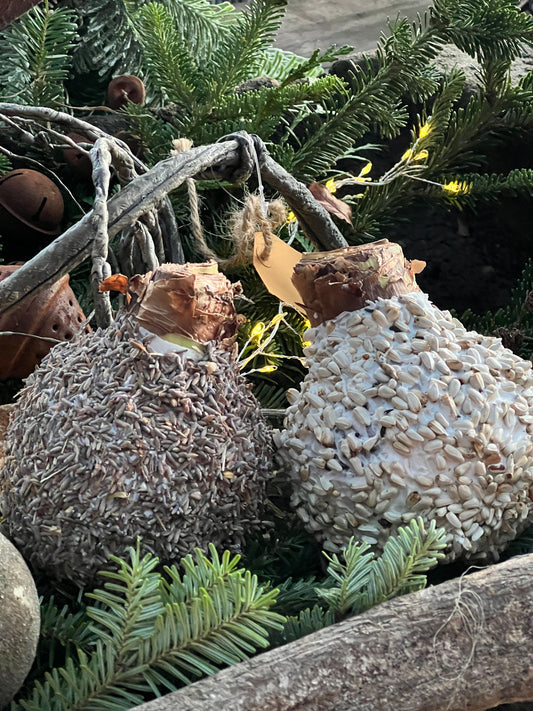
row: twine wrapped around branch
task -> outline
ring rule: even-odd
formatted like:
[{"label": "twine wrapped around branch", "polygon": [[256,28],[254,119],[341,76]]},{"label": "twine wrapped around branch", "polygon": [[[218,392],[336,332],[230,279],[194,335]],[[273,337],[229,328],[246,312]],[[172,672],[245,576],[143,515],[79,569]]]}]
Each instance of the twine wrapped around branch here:
[{"label": "twine wrapped around branch", "polygon": [[[208,245],[205,239],[199,214],[199,200],[194,179],[188,177],[186,181],[190,203],[191,227],[196,247],[203,257],[214,260],[222,269],[245,266],[253,263],[254,237],[256,232],[262,232],[265,245],[261,257],[265,261],[271,255],[273,231],[286,221],[286,208],[281,200],[276,200],[267,204],[267,211],[265,216],[262,202],[259,196],[253,195],[248,196],[242,210],[234,212],[230,220],[229,226],[231,238],[234,246],[232,255],[225,259],[216,254]],[[173,149],[170,153],[175,155],[188,150],[192,147],[192,142],[184,137],[173,141]]]}]

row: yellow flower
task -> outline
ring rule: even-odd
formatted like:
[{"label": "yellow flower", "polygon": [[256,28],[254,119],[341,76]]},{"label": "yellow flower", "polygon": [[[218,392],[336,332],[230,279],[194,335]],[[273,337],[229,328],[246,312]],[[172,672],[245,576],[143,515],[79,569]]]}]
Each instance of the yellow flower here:
[{"label": "yellow flower", "polygon": [[325,187],[327,188],[329,192],[334,193],[336,192],[337,187],[334,179],[330,179],[325,183]]},{"label": "yellow flower", "polygon": [[424,138],[431,132],[432,128],[431,123],[428,121],[421,126],[420,125],[419,134],[419,139],[423,139]]},{"label": "yellow flower", "polygon": [[402,161],[406,161],[410,159],[412,156],[412,149],[407,149],[404,153],[401,158]]},{"label": "yellow flower", "polygon": [[372,164],[369,160],[362,169],[359,174],[360,177],[365,175],[369,173],[371,171],[372,167]]},{"label": "yellow flower", "polygon": [[297,219],[293,211],[289,211],[287,215],[287,219],[286,220],[287,224],[289,224],[292,222],[296,222]]},{"label": "yellow flower", "polygon": [[452,196],[463,194],[467,194],[471,190],[471,186],[465,182],[455,181],[451,181],[442,185],[444,192],[445,192]]},{"label": "yellow flower", "polygon": [[420,160],[424,160],[428,158],[429,154],[427,150],[423,149],[415,154],[414,159],[415,161]]}]

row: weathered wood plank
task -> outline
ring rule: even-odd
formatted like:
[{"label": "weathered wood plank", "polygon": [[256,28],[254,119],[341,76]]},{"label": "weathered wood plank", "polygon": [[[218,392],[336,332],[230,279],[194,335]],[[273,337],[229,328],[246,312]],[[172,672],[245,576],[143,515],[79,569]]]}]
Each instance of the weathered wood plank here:
[{"label": "weathered wood plank", "polygon": [[136,707],[139,711],[297,711],[483,711],[498,704],[533,700],[533,557],[532,553],[391,601],[292,643],[265,653],[155,701]]}]

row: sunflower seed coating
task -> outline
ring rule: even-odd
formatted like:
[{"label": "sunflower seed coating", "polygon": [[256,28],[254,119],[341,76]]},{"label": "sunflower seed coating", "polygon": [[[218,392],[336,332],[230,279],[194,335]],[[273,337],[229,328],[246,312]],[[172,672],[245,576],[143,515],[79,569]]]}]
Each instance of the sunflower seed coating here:
[{"label": "sunflower seed coating", "polygon": [[[308,517],[310,530],[333,551],[343,546],[352,535],[361,540],[374,538],[379,549],[397,526],[419,514],[447,529],[447,559],[497,559],[502,549],[533,520],[533,375],[531,363],[520,359],[502,345],[501,340],[469,332],[447,312],[437,309],[421,291],[368,303],[361,319],[348,312],[314,328],[311,339],[315,350],[298,398],[292,395],[281,437],[281,451],[291,473],[294,505]],[[344,396],[334,406],[335,417],[326,418],[330,444],[324,445],[324,433],[317,439],[313,417],[318,417],[324,430],[327,394],[335,390]],[[289,445],[295,436],[306,445],[311,488],[303,489],[299,475],[298,447]],[[314,360],[324,365],[333,358],[331,337],[335,339],[335,361],[350,362],[337,377],[327,368],[328,376],[320,378],[312,369]],[[322,449],[330,449],[341,468],[320,469],[313,460]],[[343,526],[335,528],[317,517],[325,506],[335,516],[342,501]],[[324,475],[337,495],[336,499],[322,484]],[[363,497],[354,502],[347,493],[353,489]]]}]

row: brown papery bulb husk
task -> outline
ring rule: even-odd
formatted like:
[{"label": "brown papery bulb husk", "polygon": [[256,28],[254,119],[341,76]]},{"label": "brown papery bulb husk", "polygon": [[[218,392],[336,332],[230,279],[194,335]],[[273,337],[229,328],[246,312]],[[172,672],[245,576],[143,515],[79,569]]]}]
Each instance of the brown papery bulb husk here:
[{"label": "brown papery bulb husk", "polygon": [[231,349],[235,341],[238,329],[245,319],[235,311],[233,300],[242,290],[239,282],[233,284],[222,274],[218,273],[218,267],[214,260],[206,263],[164,264],[154,271],[128,279],[121,275],[114,275],[103,282],[100,290],[119,290],[132,297],[127,310],[133,315],[140,326],[159,336],[180,335],[202,344],[215,341],[221,349]]},{"label": "brown papery bulb husk", "polygon": [[368,302],[380,297],[389,298],[397,295],[419,290],[414,276],[424,268],[425,263],[418,260],[408,261],[404,257],[400,246],[385,239],[370,244],[348,247],[325,252],[304,254],[299,263],[295,266],[292,281],[300,294],[312,326],[334,318],[344,311],[353,311],[361,308]]}]

